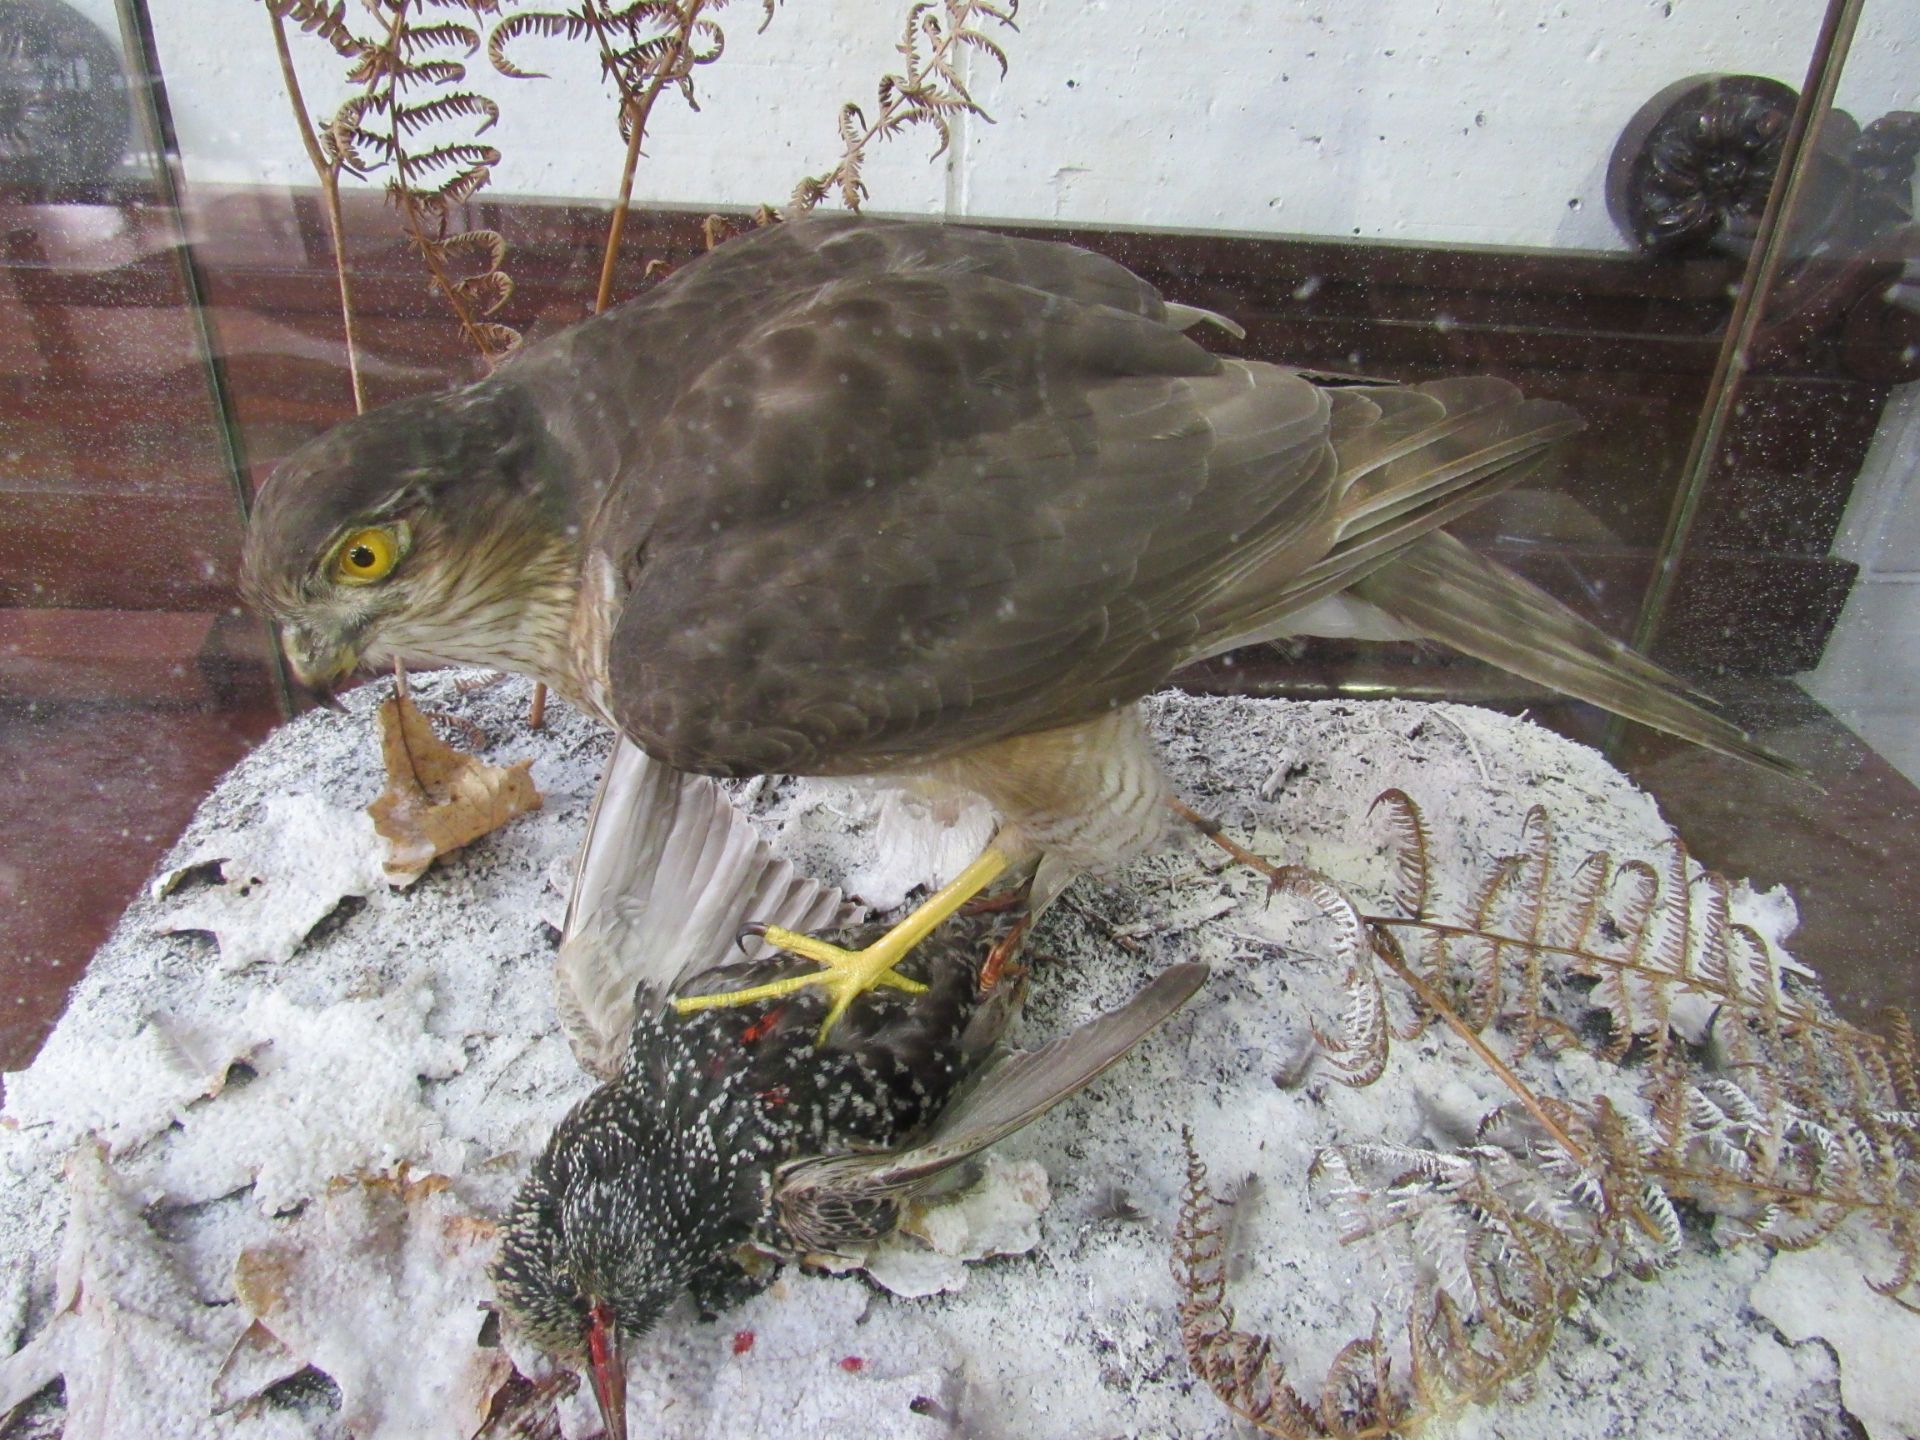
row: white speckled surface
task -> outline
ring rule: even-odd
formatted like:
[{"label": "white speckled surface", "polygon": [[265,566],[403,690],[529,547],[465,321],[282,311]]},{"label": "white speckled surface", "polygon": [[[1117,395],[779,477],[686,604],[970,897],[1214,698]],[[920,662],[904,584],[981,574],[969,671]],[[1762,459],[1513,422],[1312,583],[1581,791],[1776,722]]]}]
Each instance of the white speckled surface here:
[{"label": "white speckled surface", "polygon": [[[1338,1014],[1340,975],[1316,945],[1320,922],[1189,836],[1111,885],[1081,882],[1037,933],[1032,998],[1015,1038],[1041,1039],[1123,1000],[1150,972],[1176,959],[1207,958],[1216,975],[1186,1011],[1087,1092],[1000,1147],[1004,1161],[1044,1165],[1051,1197],[1030,1253],[971,1266],[962,1291],[913,1301],[887,1295],[866,1278],[785,1274],[767,1291],[706,1325],[684,1308],[634,1349],[633,1432],[653,1436],[1228,1436],[1235,1424],[1188,1371],[1176,1334],[1167,1246],[1182,1173],[1178,1130],[1190,1124],[1217,1185],[1241,1191],[1233,1297],[1243,1327],[1270,1330],[1290,1368],[1312,1381],[1345,1338],[1371,1328],[1379,1278],[1306,1194],[1305,1169],[1317,1146],[1370,1136],[1405,1143],[1499,1098],[1495,1084],[1434,1037],[1398,1048],[1384,1080],[1355,1092],[1312,1072],[1294,1089],[1273,1080],[1297,1062],[1309,1020]],[[37,1337],[50,1317],[66,1202],[61,1165],[91,1131],[103,1135],[113,1170],[219,1335],[245,1328],[232,1296],[235,1255],[290,1233],[336,1173],[410,1165],[445,1172],[465,1213],[496,1217],[553,1122],[586,1088],[552,1015],[549,877],[577,844],[606,738],[563,709],[542,735],[525,732],[519,682],[463,693],[439,676],[421,683],[422,705],[464,713],[497,739],[488,760],[531,758],[546,806],[438,866],[404,893],[378,888],[330,917],[287,959],[231,971],[206,935],[167,933],[200,903],[203,879],[136,903],[98,957],[39,1061],[9,1082],[0,1146],[0,1344]],[[1506,853],[1530,804],[1547,804],[1568,847],[1651,855],[1667,836],[1656,806],[1590,752],[1523,722],[1458,707],[1169,698],[1148,702],[1179,791],[1271,857],[1311,862],[1363,896],[1385,885],[1388,857],[1366,806],[1381,788],[1401,786],[1426,809],[1441,888],[1463,884],[1470,856]],[[1789,1344],[1747,1304],[1767,1255],[1715,1249],[1701,1226],[1661,1281],[1604,1286],[1563,1330],[1530,1401],[1468,1415],[1458,1433],[1527,1437],[1848,1435],[1832,1352],[1817,1342]],[[378,790],[369,687],[344,716],[317,714],[283,730],[221,784],[178,846],[174,862],[226,848],[295,805],[349,814]],[[745,786],[742,797],[795,860],[836,881],[857,873],[877,892],[898,885],[875,844],[881,801],[872,789],[787,782]],[[397,1306],[442,1348],[372,1347],[356,1381],[458,1361],[487,1290],[471,1265],[438,1289],[357,1284],[338,1330],[391,1336]],[[153,1436],[344,1434],[318,1386],[212,1418],[204,1392],[89,1434]],[[1790,899],[1738,891],[1734,913],[1779,942],[1794,924]],[[1583,1068],[1538,1060],[1529,1074],[1548,1090],[1582,1082]],[[576,1397],[563,1415],[568,1435],[591,1433],[590,1403]],[[939,845],[908,846],[914,865],[946,863]],[[1839,1248],[1796,1263],[1853,1266]],[[25,1369],[0,1360],[0,1398]],[[420,1436],[414,1422],[356,1433]],[[234,1059],[250,1067],[213,1093]]]}]

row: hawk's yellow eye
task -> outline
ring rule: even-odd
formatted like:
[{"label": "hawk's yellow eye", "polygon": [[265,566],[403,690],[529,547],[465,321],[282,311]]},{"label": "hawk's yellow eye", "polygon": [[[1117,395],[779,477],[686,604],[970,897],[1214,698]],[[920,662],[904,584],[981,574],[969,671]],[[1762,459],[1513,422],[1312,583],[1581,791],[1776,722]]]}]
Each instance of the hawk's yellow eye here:
[{"label": "hawk's yellow eye", "polygon": [[400,549],[395,533],[385,528],[365,528],[347,536],[335,553],[333,568],[335,578],[345,584],[370,584],[383,579],[392,571],[399,557]]}]

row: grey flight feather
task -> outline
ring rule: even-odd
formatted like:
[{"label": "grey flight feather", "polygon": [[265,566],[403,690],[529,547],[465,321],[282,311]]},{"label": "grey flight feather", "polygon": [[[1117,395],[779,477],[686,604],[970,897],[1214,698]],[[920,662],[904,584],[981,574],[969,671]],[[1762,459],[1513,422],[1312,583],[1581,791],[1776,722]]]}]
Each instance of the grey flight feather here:
[{"label": "grey flight feather", "polygon": [[1204,983],[1210,970],[1201,963],[1171,965],[1124,1005],[1035,1050],[1013,1054],[990,1068],[971,1091],[948,1108],[926,1138],[902,1150],[810,1157],[785,1166],[777,1179],[774,1204],[790,1234],[804,1247],[828,1254],[878,1237],[894,1228],[899,1203],[932,1186],[949,1169],[1016,1131],[1086,1086],[1185,1004]]},{"label": "grey flight feather", "polygon": [[[711,778],[678,773],[622,738],[609,759],[589,819],[571,891],[556,968],[556,1001],[564,1029],[583,1067],[604,1080],[618,1072],[631,1034],[638,991],[663,999],[718,965],[742,958],[734,943],[744,923],[755,921],[807,932],[837,928],[856,918],[859,908],[844,902],[840,891],[800,873],[772,849]],[[766,948],[753,940],[748,958]]]},{"label": "grey flight feather", "polygon": [[1355,585],[1352,593],[1428,637],[1538,683],[1667,732],[1790,776],[1801,773],[1795,766],[1754,745],[1744,732],[1712,712],[1676,677],[1568,609],[1550,595],[1444,532],[1435,531],[1404,550],[1393,566],[1381,568]]}]

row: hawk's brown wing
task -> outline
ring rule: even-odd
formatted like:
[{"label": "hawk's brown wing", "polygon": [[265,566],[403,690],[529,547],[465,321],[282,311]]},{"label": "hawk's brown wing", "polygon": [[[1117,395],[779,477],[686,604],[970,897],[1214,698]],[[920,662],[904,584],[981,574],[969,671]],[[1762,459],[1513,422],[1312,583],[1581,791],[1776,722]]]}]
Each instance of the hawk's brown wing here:
[{"label": "hawk's brown wing", "polygon": [[1305,379],[1271,367],[1226,366],[1156,319],[1064,298],[964,268],[881,274],[768,298],[762,320],[691,377],[646,433],[634,435],[619,517],[597,538],[628,587],[608,651],[613,711],[628,732],[680,767],[718,771],[870,771],[954,752],[996,738],[1085,719],[1152,689],[1196,646],[1208,597],[1284,550],[1317,560],[1329,542],[1335,477],[1325,394]]}]

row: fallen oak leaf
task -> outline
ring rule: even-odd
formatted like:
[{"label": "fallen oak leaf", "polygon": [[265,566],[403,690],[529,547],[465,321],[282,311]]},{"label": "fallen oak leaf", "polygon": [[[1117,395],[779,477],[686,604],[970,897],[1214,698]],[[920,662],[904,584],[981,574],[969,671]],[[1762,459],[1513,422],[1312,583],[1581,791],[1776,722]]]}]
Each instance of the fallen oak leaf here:
[{"label": "fallen oak leaf", "polygon": [[[261,1333],[248,1344],[266,1347],[282,1368],[308,1366],[330,1377],[341,1393],[340,1419],[346,1431],[364,1440],[467,1440],[487,1425],[496,1397],[517,1373],[505,1351],[482,1340],[483,1304],[492,1294],[486,1268],[495,1245],[495,1225],[464,1210],[443,1174],[410,1177],[404,1170],[397,1176],[336,1177],[325,1194],[279,1227],[275,1238],[240,1252],[232,1275],[236,1300]],[[243,1404],[247,1398],[233,1385],[219,1398],[226,1404]],[[275,1366],[255,1367],[268,1378]]]},{"label": "fallen oak leaf", "polygon": [[[193,1288],[181,1246],[163,1239],[149,1226],[131,1186],[107,1163],[102,1145],[87,1140],[70,1157],[65,1168],[70,1206],[52,1313],[33,1340],[0,1363],[0,1429],[22,1405],[56,1378],[64,1378],[66,1393],[65,1440],[105,1440],[137,1434],[147,1440],[213,1440],[241,1434],[239,1418],[210,1414],[212,1382],[246,1322],[229,1307],[205,1303]],[[304,1431],[293,1416],[263,1416],[243,1432],[267,1440],[288,1440]]]},{"label": "fallen oak leaf", "polygon": [[61,1148],[91,1133],[108,1144],[110,1158],[130,1154],[158,1135],[179,1127],[202,1102],[220,1096],[237,1073],[256,1072],[271,1038],[220,1017],[198,1020],[154,1012],[127,1033],[121,1030],[90,1036],[87,1043],[76,1044],[64,1037],[49,1042],[32,1066],[7,1078],[7,1116],[16,1123],[45,1128],[48,1142]]},{"label": "fallen oak leaf", "polygon": [[484,836],[518,815],[539,808],[543,800],[530,775],[531,760],[499,768],[443,743],[411,699],[395,696],[379,706],[378,719],[387,785],[366,810],[389,849],[383,866],[390,885],[408,886],[438,857]]},{"label": "fallen oak leaf", "polygon": [[337,808],[315,795],[271,794],[243,829],[213,836],[153,884],[152,898],[165,902],[157,929],[165,933],[188,931],[210,933],[219,946],[223,973],[236,973],[260,964],[279,964],[294,955],[311,931],[350,897],[363,897],[382,883],[383,872],[375,866],[377,843],[368,833],[369,820],[358,811]]},{"label": "fallen oak leaf", "polygon": [[[433,1035],[427,1021],[436,1001],[432,987],[416,983],[396,987],[383,994],[310,1007],[295,1004],[282,992],[266,992],[251,1001],[234,1022],[235,1033],[261,1041],[252,1082],[186,1111],[141,1177],[175,1204],[196,1204],[252,1185],[253,1200],[268,1215],[285,1213],[323,1190],[334,1175],[391,1170],[408,1160],[451,1169],[462,1163],[462,1143],[445,1133],[441,1116],[426,1100],[421,1081],[449,1078],[466,1068],[462,1044]],[[330,1084],[332,1077],[352,1072],[352,1085]]]}]

